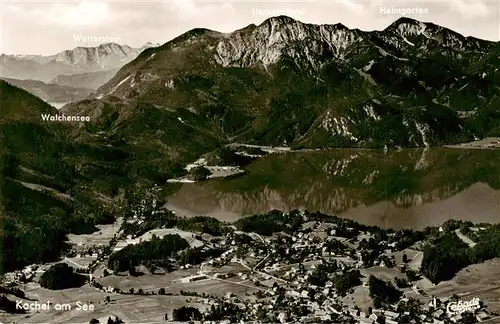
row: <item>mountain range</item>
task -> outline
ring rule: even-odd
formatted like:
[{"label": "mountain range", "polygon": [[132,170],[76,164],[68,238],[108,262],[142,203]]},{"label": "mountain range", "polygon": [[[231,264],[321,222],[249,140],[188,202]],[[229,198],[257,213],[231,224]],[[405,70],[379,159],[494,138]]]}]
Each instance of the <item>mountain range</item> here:
[{"label": "mountain range", "polygon": [[135,48],[125,45],[121,45],[114,43],[108,43],[93,47],[77,47],[71,50],[66,50],[57,54],[48,56],[36,55],[0,55],[0,77],[13,79],[26,80],[24,79],[41,81],[47,83],[78,88],[82,88],[95,89],[109,80],[118,69],[135,58],[141,51],[152,46],[158,46],[149,42],[140,48]]},{"label": "mountain range", "polygon": [[[194,29],[160,46],[145,49],[134,59],[122,66],[111,79],[85,99],[65,105],[59,112],[42,100],[10,82],[0,81],[0,212],[2,243],[0,271],[56,258],[62,248],[65,235],[69,232],[92,232],[95,225],[109,220],[118,214],[114,199],[123,196],[124,191],[145,178],[159,184],[185,173],[183,165],[228,143],[287,145],[295,148],[433,146],[479,137],[500,135],[499,88],[500,44],[463,36],[440,26],[404,18],[398,20],[383,31],[365,32],[340,25],[312,25],[281,16],[229,33],[222,33],[205,29]],[[58,61],[14,59],[36,65],[81,64],[112,69],[114,60],[77,60],[77,54],[66,54]],[[90,115],[91,122],[65,124],[42,121],[40,114]],[[26,78],[36,78],[26,70]]]},{"label": "mountain range", "polygon": [[158,47],[146,49],[135,59],[121,68],[111,80],[99,88],[89,99],[63,107],[67,113],[93,115],[96,122],[92,131],[110,133],[131,143],[141,143],[174,156],[199,152],[198,148],[208,149],[206,142],[240,142],[298,147],[384,147],[434,146],[500,133],[499,120],[500,44],[464,36],[443,27],[406,18],[399,19],[382,31],[365,32],[340,25],[317,25],[304,23],[285,16],[269,18],[258,26],[253,24],[231,33],[223,33],[205,29],[194,29]]}]

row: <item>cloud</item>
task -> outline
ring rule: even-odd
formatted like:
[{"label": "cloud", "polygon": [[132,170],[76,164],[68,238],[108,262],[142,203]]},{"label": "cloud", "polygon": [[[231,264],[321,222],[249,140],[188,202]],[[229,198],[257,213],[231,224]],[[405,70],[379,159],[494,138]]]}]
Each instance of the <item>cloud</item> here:
[{"label": "cloud", "polygon": [[429,8],[429,14],[415,16],[418,20],[429,21],[450,28],[465,35],[497,40],[499,35],[499,22],[496,10],[498,3],[491,0],[456,0],[452,4],[448,1],[420,0],[405,1],[401,0],[338,0],[311,2],[291,0],[277,0],[271,3],[258,0],[252,2],[236,0],[232,1],[208,0],[152,0],[141,2],[141,0],[83,0],[83,2],[40,0],[16,2],[3,2],[8,0],[0,0],[4,7],[0,9],[3,22],[1,27],[3,35],[1,52],[33,54],[51,54],[80,45],[75,43],[73,35],[106,36],[119,36],[124,44],[138,47],[151,40],[158,41],[163,43],[193,28],[207,28],[223,32],[228,32],[244,27],[251,23],[260,24],[266,17],[255,14],[255,9],[290,9],[291,15],[303,22],[322,24],[342,23],[350,28],[358,28],[362,30],[382,29],[397,19],[398,15],[380,15],[380,6],[401,8],[414,7]]},{"label": "cloud", "polygon": [[191,18],[197,15],[201,12],[200,11],[196,4],[193,0],[176,0],[167,2],[171,7],[171,9],[173,9],[178,12],[179,16],[177,17],[182,18]]},{"label": "cloud", "polygon": [[64,4],[60,3],[53,4],[49,10],[45,12],[47,16],[47,20],[50,22],[67,26],[97,26],[109,23],[115,19],[116,15],[109,9],[108,4],[100,2],[96,2],[69,3]]},{"label": "cloud", "polygon": [[478,19],[483,18],[489,17],[491,13],[491,9],[484,3],[479,1],[470,2],[466,2],[462,0],[458,0],[454,2],[450,2],[450,7],[452,11],[457,13],[461,15],[460,19],[461,18],[468,20]]},{"label": "cloud", "polygon": [[360,12],[364,11],[364,7],[363,6],[359,1],[347,0],[340,0],[339,3],[348,9],[355,12]]}]

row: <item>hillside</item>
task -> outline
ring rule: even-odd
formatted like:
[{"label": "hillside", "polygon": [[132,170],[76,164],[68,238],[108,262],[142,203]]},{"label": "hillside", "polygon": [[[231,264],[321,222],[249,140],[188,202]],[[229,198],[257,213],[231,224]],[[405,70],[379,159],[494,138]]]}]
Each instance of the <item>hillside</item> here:
[{"label": "hillside", "polygon": [[[498,107],[500,74],[498,70],[500,44],[466,37],[437,25],[401,18],[383,31],[365,32],[340,25],[316,25],[303,23],[288,17],[281,16],[268,19],[258,26],[251,25],[231,33],[224,33],[203,29],[194,29],[161,46],[148,49],[120,70],[111,80],[96,91],[93,100],[76,103],[65,108],[69,112],[93,112],[107,122],[105,127],[99,126],[94,131],[107,131],[135,142],[145,141],[154,131],[163,132],[167,129],[190,128],[199,138],[273,145],[287,145],[299,147],[332,147],[435,146],[498,133]],[[148,132],[131,127],[155,115],[146,127]],[[108,119],[103,111],[95,108],[105,104],[116,118]]]},{"label": "hillside", "polygon": [[2,259],[0,263],[0,273],[32,263],[57,259],[60,252],[64,247],[65,234],[71,231],[84,232],[93,232],[95,224],[111,221],[115,215],[113,204],[103,204],[99,197],[99,193],[112,197],[117,194],[118,187],[123,187],[126,180],[125,167],[122,163],[127,161],[128,155],[118,149],[76,144],[67,137],[71,130],[69,126],[57,123],[42,122],[40,114],[44,113],[55,114],[57,110],[36,97],[19,88],[0,80],[0,175],[1,237]]},{"label": "hillside", "polygon": [[93,90],[80,87],[76,87],[54,84],[48,84],[41,81],[33,80],[22,80],[6,78],[1,78],[5,81],[15,86],[19,87],[49,103],[55,102],[58,103],[64,103],[72,101],[82,100],[91,94]]},{"label": "hillside", "polygon": [[57,110],[37,97],[28,94],[19,88],[6,82],[6,81],[0,79],[0,102],[2,103],[0,106],[1,111],[0,118],[0,125],[18,122],[35,123],[41,122],[40,114],[49,114],[56,113]]},{"label": "hillside", "polygon": [[99,71],[97,72],[79,73],[67,75],[60,75],[50,81],[50,84],[55,84],[60,86],[64,86],[76,88],[84,88],[88,89],[95,90],[106,83],[108,81],[115,75],[118,69],[111,69],[113,70]]}]

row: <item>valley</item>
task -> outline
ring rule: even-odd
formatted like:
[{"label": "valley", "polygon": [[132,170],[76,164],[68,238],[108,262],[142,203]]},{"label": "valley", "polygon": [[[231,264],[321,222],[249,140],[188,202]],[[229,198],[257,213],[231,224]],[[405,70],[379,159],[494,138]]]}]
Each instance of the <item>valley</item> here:
[{"label": "valley", "polygon": [[[462,246],[457,242],[469,241],[481,246],[497,243],[498,225],[480,224],[450,220],[437,227],[429,227],[422,231],[402,230],[387,230],[320,213],[296,210],[284,213],[276,210],[229,223],[222,222],[206,217],[183,218],[173,214],[163,206],[162,188],[157,186],[145,190],[137,202],[129,201],[127,216],[111,226],[100,226],[93,240],[89,235],[73,235],[69,238],[74,245],[61,261],[77,269],[89,279],[83,285],[58,291],[48,289],[30,280],[42,278],[51,264],[29,266],[24,269],[25,277],[10,272],[6,278],[24,293],[16,299],[26,303],[47,302],[51,305],[68,305],[58,312],[51,309],[32,310],[21,314],[8,314],[6,319],[15,323],[32,322],[42,323],[55,321],[87,324],[93,317],[103,323],[109,318],[118,318],[126,322],[160,322],[165,319],[178,321],[177,310],[187,303],[209,318],[217,320],[243,318],[247,320],[274,321],[291,303],[295,306],[291,315],[314,321],[327,321],[333,316],[341,316],[346,323],[369,323],[371,313],[396,319],[403,316],[426,317],[427,323],[452,316],[443,312],[446,304],[457,298],[479,298],[483,303],[476,314],[484,319],[498,319],[498,281],[484,278],[498,274],[498,258],[491,260],[491,253],[472,244]],[[452,240],[458,250],[477,251],[487,262],[455,269],[456,277],[441,269],[437,272],[447,277],[436,280],[429,251],[421,247],[424,242],[440,245],[440,240]],[[155,248],[161,247],[165,238],[184,241],[186,248],[169,258]],[[399,282],[397,290],[380,295],[374,294],[375,279],[386,283]],[[405,314],[383,309],[397,305],[402,308],[409,300],[419,307],[411,313]],[[228,308],[222,313],[213,308],[221,304]],[[87,311],[74,307],[82,304],[90,305]],[[143,247],[147,247],[139,256],[133,253]],[[169,244],[162,247],[168,251],[175,248]],[[354,274],[354,279],[348,280],[345,273]],[[436,306],[429,305],[435,295]],[[164,224],[161,229],[155,229],[158,224]]]},{"label": "valley", "polygon": [[[128,322],[202,319],[235,323],[241,320],[316,322],[340,318],[346,323],[372,323],[385,316],[403,323],[444,320],[444,304],[459,297],[446,295],[479,296],[488,303],[477,312],[477,317],[496,319],[497,281],[483,281],[482,275],[498,275],[500,219],[500,109],[500,43],[463,36],[447,28],[403,17],[381,30],[363,31],[339,24],[315,25],[279,15],[228,33],[202,28],[192,29],[158,46],[149,43],[139,48],[110,43],[92,47],[78,47],[50,56],[1,55],[0,108],[0,318],[15,322],[105,322],[112,315]],[[12,310],[14,298],[29,302],[93,305],[91,313],[72,308],[54,312]],[[435,292],[444,303],[428,306],[429,294]],[[59,118],[45,119],[59,114],[69,117],[70,124]],[[471,270],[478,278],[467,276]]]}]

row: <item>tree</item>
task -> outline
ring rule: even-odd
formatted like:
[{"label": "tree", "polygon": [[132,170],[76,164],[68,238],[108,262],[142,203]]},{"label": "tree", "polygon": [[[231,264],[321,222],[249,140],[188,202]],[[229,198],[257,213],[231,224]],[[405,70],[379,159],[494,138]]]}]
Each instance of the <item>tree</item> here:
[{"label": "tree", "polygon": [[164,317],[165,321],[168,321],[168,313],[166,313]]},{"label": "tree", "polygon": [[16,302],[12,301],[9,299],[4,295],[0,295],[0,311],[4,311],[8,313],[17,314],[26,313],[26,311],[22,308],[17,307],[17,306]]},{"label": "tree", "polygon": [[197,308],[193,307],[188,307],[184,306],[176,310],[175,308],[173,311],[173,320],[176,321],[184,322],[193,320],[198,321],[202,319],[202,315],[200,311]]},{"label": "tree", "polygon": [[160,288],[158,291],[158,295],[165,295],[165,288]]},{"label": "tree", "polygon": [[460,315],[462,315],[462,319],[461,323],[468,324],[476,323],[477,322],[475,317],[473,313],[469,312],[465,312]]},{"label": "tree", "polygon": [[230,165],[234,166],[238,165],[241,160],[242,163],[242,157],[237,154],[232,150],[225,147],[221,147],[205,155],[205,159],[208,165],[213,165],[211,166],[220,165]]},{"label": "tree", "polygon": [[410,281],[416,281],[420,279],[420,276],[413,270],[409,269],[405,271],[405,273]]},{"label": "tree", "polygon": [[110,296],[106,296],[105,298],[105,302],[108,303],[112,302],[111,301],[111,300]]},{"label": "tree", "polygon": [[402,259],[403,263],[408,263],[409,262],[407,254],[405,254],[407,253],[403,254]]},{"label": "tree", "polygon": [[409,286],[409,284],[407,280],[406,279],[398,278],[396,276],[395,281],[395,282],[398,288],[405,288]]},{"label": "tree", "polygon": [[104,269],[103,274],[104,278],[105,277],[109,276],[109,271],[106,269]]},{"label": "tree", "polygon": [[468,222],[465,222],[460,225],[460,229],[459,229],[462,234],[467,235],[471,233],[470,227],[471,227],[474,225]]},{"label": "tree", "polygon": [[206,180],[211,173],[212,172],[208,169],[202,166],[198,166],[191,169],[188,174],[188,179],[196,181],[199,181]]},{"label": "tree", "polygon": [[377,278],[375,276],[371,275],[369,279],[369,287],[370,295],[374,300],[374,304],[376,308],[380,308],[376,304],[383,302],[390,304],[395,303],[401,297],[402,293],[391,284]]},{"label": "tree", "polygon": [[335,277],[334,284],[335,282],[335,288],[339,294],[339,295],[344,296],[349,290],[350,289],[356,286],[361,284],[360,277],[361,279],[361,275],[359,270],[351,270]]},{"label": "tree", "polygon": [[430,280],[435,284],[441,281],[450,279],[461,269],[469,264],[470,264],[470,255],[472,254],[467,244],[464,243],[454,232],[450,233],[446,233],[440,237],[435,246],[429,246],[424,249],[423,258],[421,266],[421,272]]},{"label": "tree", "polygon": [[94,318],[90,320],[89,323],[90,324],[99,324],[100,323],[99,320],[98,320]]},{"label": "tree", "polygon": [[43,274],[40,279],[40,285],[46,289],[57,290],[80,287],[80,286],[84,285],[87,280],[86,276],[84,276],[74,272],[74,269],[65,263],[59,263],[52,266],[46,271]]},{"label": "tree", "polygon": [[[170,257],[173,257],[177,252],[189,247],[189,243],[177,234],[172,235],[166,235],[160,240],[153,240],[144,242],[134,245],[130,245],[110,255],[108,262],[108,268],[114,270],[122,271],[131,270],[131,275],[135,274],[135,269],[130,269],[141,264],[152,263],[156,261],[163,262]],[[162,219],[162,223],[168,222],[169,218],[165,219]]]}]

